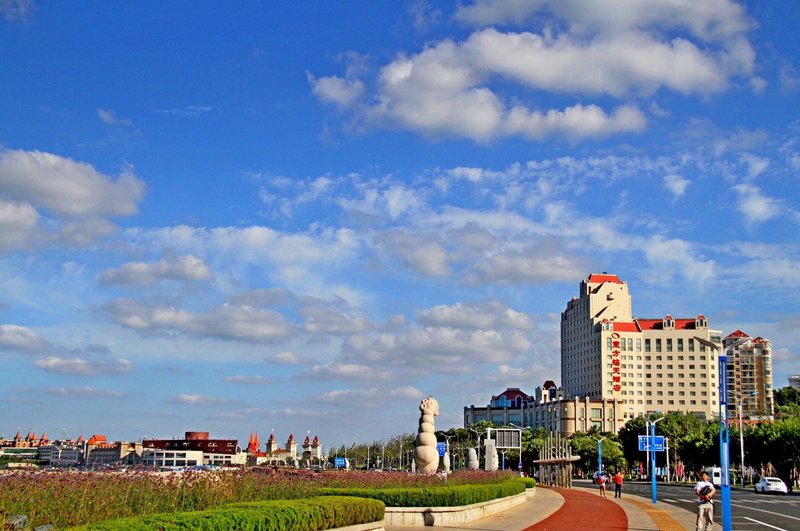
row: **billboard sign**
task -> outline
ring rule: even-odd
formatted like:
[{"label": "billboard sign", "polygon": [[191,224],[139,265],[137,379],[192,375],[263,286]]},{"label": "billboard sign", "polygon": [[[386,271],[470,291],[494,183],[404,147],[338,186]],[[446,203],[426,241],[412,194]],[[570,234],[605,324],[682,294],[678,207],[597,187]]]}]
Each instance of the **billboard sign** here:
[{"label": "billboard sign", "polygon": [[494,429],[493,431],[495,435],[495,445],[497,449],[519,449],[521,446],[521,434],[522,430],[518,429]]},{"label": "billboard sign", "polygon": [[661,452],[665,451],[665,436],[651,436],[641,435],[638,437],[639,447],[639,451],[652,451]]}]

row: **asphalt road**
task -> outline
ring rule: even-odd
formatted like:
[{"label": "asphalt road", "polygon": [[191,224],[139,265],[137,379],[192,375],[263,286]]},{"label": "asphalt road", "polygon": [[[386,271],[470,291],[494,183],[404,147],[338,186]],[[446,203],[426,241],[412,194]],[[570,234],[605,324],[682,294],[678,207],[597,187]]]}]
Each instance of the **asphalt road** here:
[{"label": "asphalt road", "polygon": [[[800,495],[773,495],[755,494],[752,489],[731,488],[732,529],[736,531],[792,531],[800,529]],[[694,512],[696,504],[692,485],[670,485],[659,483],[656,489],[656,505],[663,503],[675,505]],[[652,500],[652,484],[643,482],[626,482],[623,487],[623,494],[634,494]],[[720,493],[715,495],[715,522],[721,524],[722,520]],[[575,484],[589,486],[589,481],[577,480]],[[608,495],[613,496],[613,484],[608,487]]]}]

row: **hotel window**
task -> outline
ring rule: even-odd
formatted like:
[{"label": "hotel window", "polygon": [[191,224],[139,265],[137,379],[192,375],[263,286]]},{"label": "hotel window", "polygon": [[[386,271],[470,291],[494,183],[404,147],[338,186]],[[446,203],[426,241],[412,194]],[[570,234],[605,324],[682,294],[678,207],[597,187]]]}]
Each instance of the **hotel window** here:
[{"label": "hotel window", "polygon": [[633,340],[632,338],[628,338],[627,341],[628,349],[629,351],[633,351]]},{"label": "hotel window", "polygon": [[690,339],[692,338],[688,339],[688,349],[690,352],[694,352],[694,339]]},{"label": "hotel window", "polygon": [[672,338],[667,338],[666,341],[666,348],[667,352],[672,352],[673,344]]},{"label": "hotel window", "polygon": [[607,346],[607,350],[611,350],[612,348],[612,339],[611,337],[607,337],[606,346]]},{"label": "hotel window", "polygon": [[677,341],[677,348],[678,352],[683,352],[684,348],[683,338],[678,338]]},{"label": "hotel window", "polygon": [[645,339],[645,352],[650,352],[651,350],[651,341],[648,337],[648,339]]},{"label": "hotel window", "polygon": [[662,350],[662,342],[660,338],[657,338],[656,341],[656,352],[661,352]]},{"label": "hotel window", "polygon": [[636,349],[637,351],[641,351],[642,349],[642,342],[641,338],[637,338],[636,341]]}]

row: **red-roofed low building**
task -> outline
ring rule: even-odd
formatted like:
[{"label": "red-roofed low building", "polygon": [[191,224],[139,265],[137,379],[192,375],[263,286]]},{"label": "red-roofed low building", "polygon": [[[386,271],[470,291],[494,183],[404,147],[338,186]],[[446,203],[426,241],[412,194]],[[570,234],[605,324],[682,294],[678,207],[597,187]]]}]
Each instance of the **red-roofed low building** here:
[{"label": "red-roofed low building", "polygon": [[709,329],[705,315],[678,319],[669,314],[655,318],[634,318],[628,285],[615,275],[604,273],[590,275],[580,283],[579,297],[571,299],[561,317],[561,379],[565,397],[587,397],[591,400],[617,399],[624,404],[623,413],[625,420],[647,413],[674,411],[689,412],[705,418],[714,418],[718,412],[716,351],[705,346],[710,342],[722,347],[721,332]]}]

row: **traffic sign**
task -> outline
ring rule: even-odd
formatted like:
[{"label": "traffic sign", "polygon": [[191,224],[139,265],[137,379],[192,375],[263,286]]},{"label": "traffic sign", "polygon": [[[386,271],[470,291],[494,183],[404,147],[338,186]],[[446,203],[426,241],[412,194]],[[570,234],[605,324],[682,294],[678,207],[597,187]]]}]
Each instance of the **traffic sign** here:
[{"label": "traffic sign", "polygon": [[639,449],[641,451],[652,451],[661,452],[665,451],[665,436],[654,436],[638,435]]},{"label": "traffic sign", "polygon": [[445,455],[446,451],[446,443],[437,443],[437,447],[438,455],[441,457]]}]

